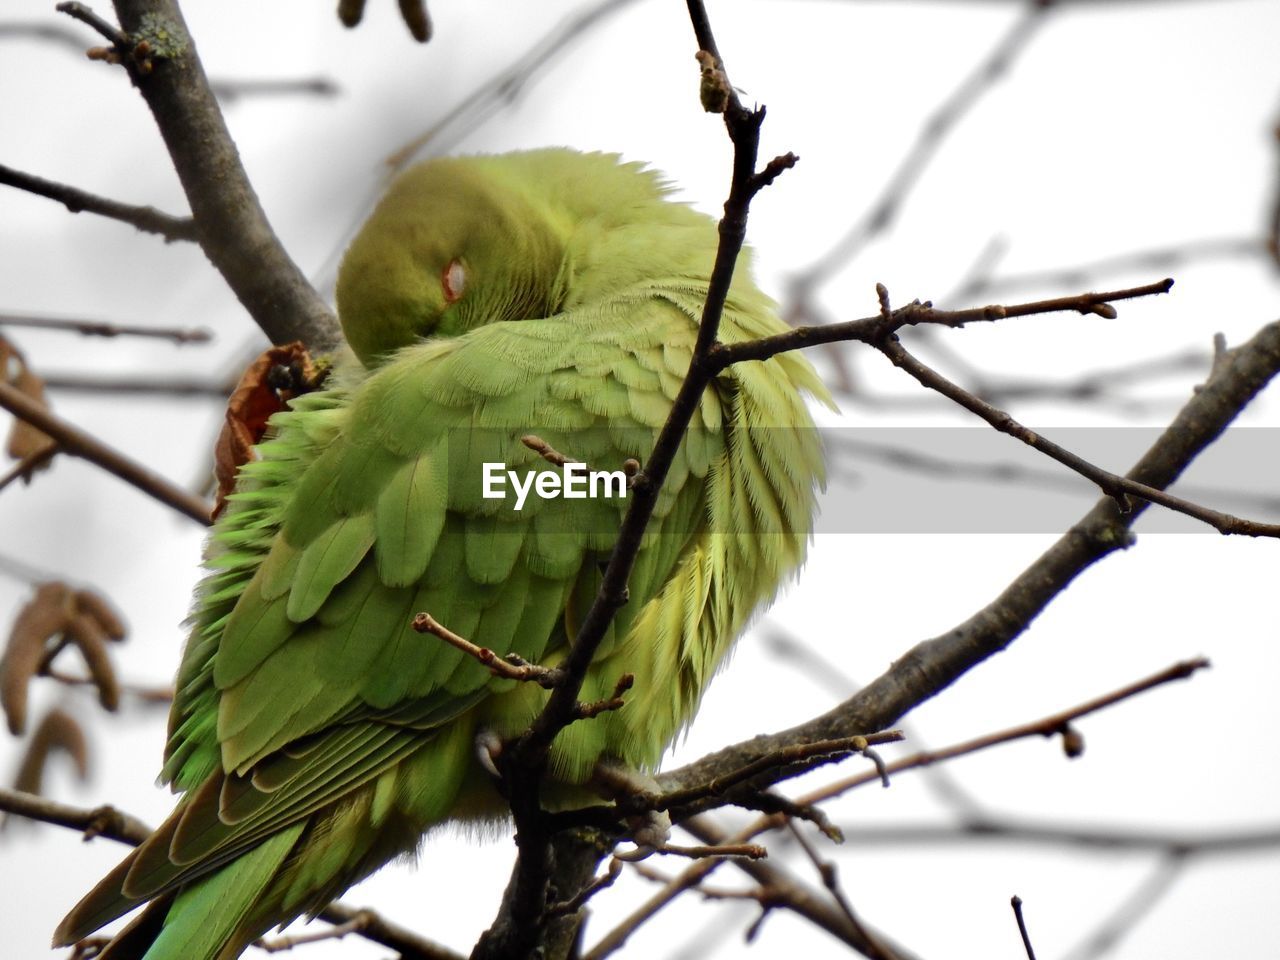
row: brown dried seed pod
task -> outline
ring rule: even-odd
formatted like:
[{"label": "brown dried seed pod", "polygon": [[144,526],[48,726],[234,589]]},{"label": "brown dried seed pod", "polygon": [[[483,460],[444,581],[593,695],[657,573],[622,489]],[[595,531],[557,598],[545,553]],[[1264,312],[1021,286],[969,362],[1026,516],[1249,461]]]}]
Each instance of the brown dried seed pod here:
[{"label": "brown dried seed pod", "polygon": [[357,26],[362,21],[365,4],[365,0],[339,0],[338,7],[338,15],[343,24],[349,28]]},{"label": "brown dried seed pod", "polygon": [[426,42],[432,37],[432,27],[424,0],[399,0],[399,6],[402,18],[408,27],[413,38],[422,44]]},{"label": "brown dried seed pod", "polygon": [[104,630],[108,638],[114,641],[121,641],[126,637],[127,629],[121,617],[105,598],[93,591],[81,590],[75,592],[75,600],[81,612],[93,618]]},{"label": "brown dried seed pod", "polygon": [[64,582],[50,582],[38,586],[34,597],[20,611],[14,623],[4,655],[0,660],[0,701],[11,733],[18,737],[25,729],[29,680],[39,671],[45,657],[47,641],[65,630],[72,614],[72,593]]},{"label": "brown dried seed pod", "polygon": [[[22,460],[44,452],[56,445],[56,441],[24,420],[16,418],[11,426],[7,443],[7,453],[12,459]],[[48,407],[44,394],[44,381],[26,365],[20,354],[11,350],[11,355],[16,359],[18,366],[16,375],[7,377],[12,385],[32,400],[44,407]]]},{"label": "brown dried seed pod", "polygon": [[99,700],[104,709],[114,712],[119,706],[120,690],[106,645],[107,636],[102,627],[96,620],[86,614],[78,614],[71,619],[66,628],[66,634],[81,651],[99,693]]},{"label": "brown dried seed pod", "polygon": [[43,775],[49,758],[56,749],[68,754],[75,763],[78,778],[83,782],[88,776],[88,746],[83,730],[74,718],[56,707],[46,714],[34,732],[18,771],[14,784],[16,789],[31,793],[40,794],[43,783]]}]

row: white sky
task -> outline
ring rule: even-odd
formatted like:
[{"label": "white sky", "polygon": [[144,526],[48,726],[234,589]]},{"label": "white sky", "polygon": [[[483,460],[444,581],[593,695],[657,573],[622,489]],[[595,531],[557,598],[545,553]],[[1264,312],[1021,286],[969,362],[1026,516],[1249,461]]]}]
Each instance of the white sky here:
[{"label": "white sky", "polygon": [[[1272,131],[1280,104],[1280,4],[1243,2],[1089,4],[1053,13],[1007,79],[980,102],[911,195],[896,226],[823,290],[822,304],[839,319],[872,313],[877,280],[899,301],[946,296],[995,234],[1010,244],[999,273],[1066,266],[1185,240],[1259,234],[1278,177]],[[921,743],[937,746],[1065,708],[1194,654],[1212,658],[1214,670],[1082,722],[1087,754],[1069,764],[1055,743],[1027,742],[954,763],[952,774],[999,815],[1203,832],[1275,824],[1280,765],[1272,734],[1280,717],[1273,688],[1280,666],[1272,599],[1277,544],[1199,535],[1151,535],[1082,577],[1012,647],[910,717]],[[352,34],[341,29],[326,3],[188,2],[187,15],[209,73],[218,78],[330,75],[344,90],[338,99],[261,98],[233,104],[227,118],[271,220],[302,267],[320,278],[378,187],[381,160],[579,5],[567,2],[436,2],[436,39],[424,48],[409,43],[387,0],[371,0],[368,22]],[[763,283],[775,293],[867,207],[930,111],[1020,14],[1014,3],[737,2],[710,10],[734,83],[769,107],[763,152],[797,151],[802,162],[756,201],[749,229]],[[38,371],[220,376],[240,359],[255,330],[199,252],[0,188],[0,309],[216,329],[217,344],[201,348],[12,331]],[[699,209],[717,213],[727,187],[729,147],[719,123],[697,107],[694,46],[682,4],[648,0],[618,13],[454,149],[486,152],[557,144],[617,151],[665,170]],[[1062,957],[1140,885],[1154,858],[1017,847],[849,848],[840,853],[841,877],[860,915],[923,956],[1022,956],[1007,898],[1022,896],[1039,956]],[[129,681],[168,683],[176,666],[202,532],[91,466],[64,459],[29,487],[0,494],[0,552],[98,588],[118,602],[133,628],[119,667]],[[820,537],[800,582],[763,622],[783,625],[860,682],[872,678],[915,642],[949,628],[986,603],[1052,540],[1052,536],[911,536]],[[56,45],[0,40],[0,162],[122,199],[181,213],[185,204],[145,107],[121,74]],[[1039,317],[948,334],[945,340],[985,371],[1055,379],[1208,343],[1217,331],[1238,343],[1280,312],[1274,271],[1257,259],[1207,262],[1096,277],[1099,289],[1176,276],[1172,296],[1121,305],[1121,318]],[[1279,953],[1280,856],[1196,862],[1119,949],[1125,957],[1269,956]],[[465,951],[492,916],[506,878],[510,844],[440,836],[426,846],[420,870],[386,869],[346,897]],[[124,851],[113,843],[11,828],[0,842],[0,923],[9,957],[40,958],[55,921]],[[809,717],[835,702],[833,691],[771,657],[757,633],[745,639],[672,762]],[[56,411],[185,484],[202,475],[221,410],[209,400],[148,401],[55,394]],[[40,686],[34,705],[64,704],[92,727],[96,779],[84,787],[55,770],[50,792],[84,807],[111,801],[154,823],[170,809],[169,795],[152,787],[164,727],[158,711],[101,719],[91,699]],[[751,910],[688,900],[633,940],[632,956],[668,956],[706,924],[719,924],[718,956],[739,956]],[[944,820],[947,815],[916,773],[836,805],[832,817],[851,826]],[[755,954],[839,955],[841,945],[782,913],[765,923]],[[1128,424],[1106,408],[1042,404],[1012,410],[1038,427]],[[936,404],[923,411],[872,412],[850,405],[839,422],[855,426],[963,424],[966,419]],[[1140,422],[1164,424],[1197,378],[1183,373],[1137,390],[1152,402]],[[649,891],[631,878],[597,901],[589,943]],[[910,396],[915,386],[875,356],[857,363],[871,390]],[[304,949],[313,957],[384,957],[386,951],[353,939]],[[52,3],[10,0],[0,18],[52,21]],[[0,622],[7,623],[26,595],[23,585],[0,577]],[[1245,422],[1277,426],[1276,406],[1263,401]],[[0,740],[0,772],[7,777],[20,749]],[[1025,298],[1073,291],[1046,287]]]}]

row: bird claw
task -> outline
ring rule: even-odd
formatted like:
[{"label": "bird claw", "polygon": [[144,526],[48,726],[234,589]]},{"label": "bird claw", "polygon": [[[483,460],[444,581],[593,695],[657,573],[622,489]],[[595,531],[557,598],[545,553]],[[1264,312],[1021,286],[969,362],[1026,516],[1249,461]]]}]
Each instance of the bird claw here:
[{"label": "bird claw", "polygon": [[[615,854],[619,860],[634,862],[645,859],[664,848],[668,844],[672,827],[670,816],[664,810],[650,810],[625,817],[635,849]],[[610,798],[658,796],[662,790],[652,776],[629,768],[615,760],[602,760],[597,763],[593,776],[597,789]]]},{"label": "bird claw", "polygon": [[481,766],[496,780],[502,780],[502,775],[497,766],[496,762],[502,752],[502,740],[491,730],[482,730],[476,735],[474,743],[477,758]]},{"label": "bird claw", "polygon": [[629,862],[636,862],[647,858],[663,849],[669,841],[672,827],[670,816],[664,811],[649,811],[626,819],[631,829],[631,839],[635,845],[634,849],[616,854],[619,859]]},{"label": "bird claw", "polygon": [[647,859],[659,850],[652,845],[648,844],[641,845],[637,844],[632,850],[616,851],[613,855],[616,860],[627,862],[638,862]]}]

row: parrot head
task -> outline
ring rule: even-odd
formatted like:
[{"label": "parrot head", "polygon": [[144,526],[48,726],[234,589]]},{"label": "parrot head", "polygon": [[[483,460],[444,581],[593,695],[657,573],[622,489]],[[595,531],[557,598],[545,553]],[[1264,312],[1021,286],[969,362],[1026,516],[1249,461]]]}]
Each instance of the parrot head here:
[{"label": "parrot head", "polygon": [[346,341],[367,367],[377,366],[394,351],[429,337],[452,337],[488,323],[544,317],[556,312],[564,297],[569,277],[563,237],[555,230],[553,214],[539,206],[517,182],[479,173],[474,162],[439,157],[407,170],[394,183],[347,250],[338,275],[336,299]]}]

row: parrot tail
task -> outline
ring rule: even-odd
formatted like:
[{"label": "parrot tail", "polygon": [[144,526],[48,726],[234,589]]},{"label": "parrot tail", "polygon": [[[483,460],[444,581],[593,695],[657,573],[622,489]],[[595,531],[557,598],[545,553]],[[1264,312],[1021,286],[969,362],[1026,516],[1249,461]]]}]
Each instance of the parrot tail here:
[{"label": "parrot tail", "polygon": [[[274,922],[262,909],[261,898],[279,872],[306,825],[298,823],[264,840],[261,844],[213,872],[152,901],[140,915],[114,937],[98,956],[98,960],[224,960],[236,957]],[[117,916],[136,905],[121,893],[118,885],[108,885],[115,872],[83,899],[61,923],[54,936],[54,946],[70,946],[104,923],[103,916]]]}]

